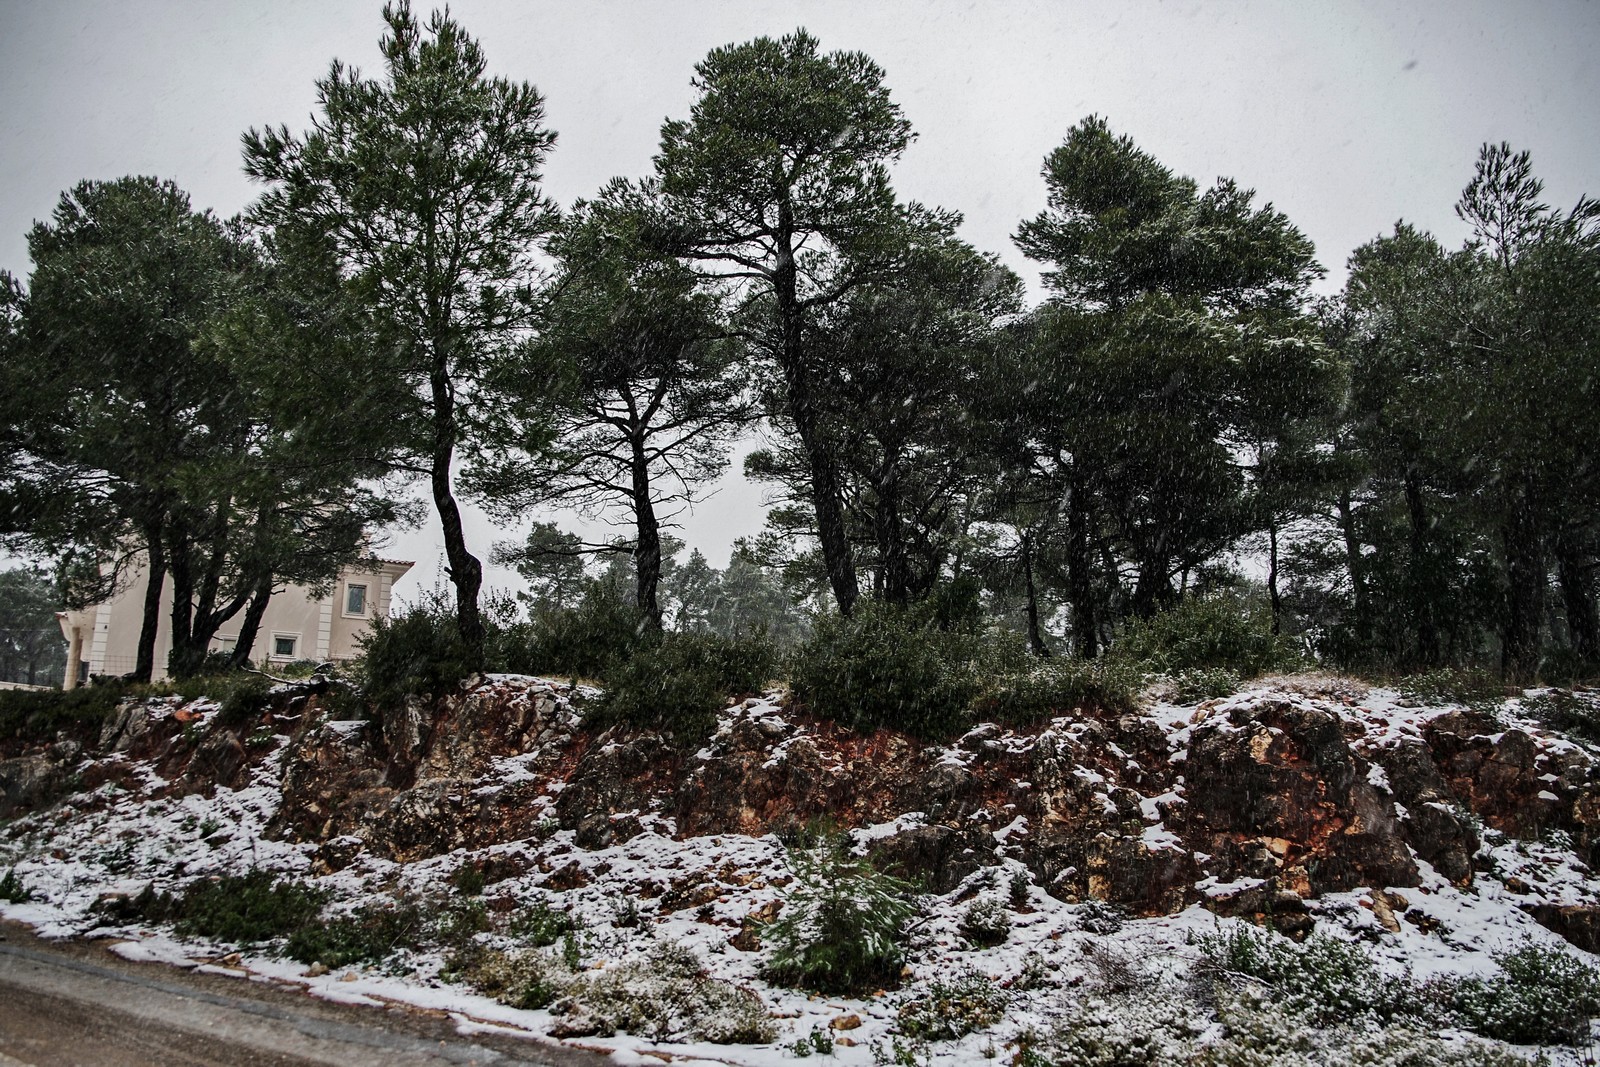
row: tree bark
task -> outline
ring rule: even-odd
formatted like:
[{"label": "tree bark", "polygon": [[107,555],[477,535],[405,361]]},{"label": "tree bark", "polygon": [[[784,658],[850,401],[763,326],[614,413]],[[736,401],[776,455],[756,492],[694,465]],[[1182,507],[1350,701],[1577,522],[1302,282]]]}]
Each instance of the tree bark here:
[{"label": "tree bark", "polygon": [[241,669],[247,666],[271,597],[274,583],[270,575],[257,584],[246,607],[229,666],[234,669]]},{"label": "tree bark", "polygon": [[1031,651],[1040,658],[1049,658],[1052,653],[1043,635],[1040,625],[1035,582],[1032,561],[1032,532],[1024,531],[1021,536],[1021,548],[1025,582],[1028,629],[1028,638]]},{"label": "tree bark", "polygon": [[1525,485],[1515,490],[1501,527],[1506,568],[1507,592],[1502,634],[1502,676],[1509,681],[1531,681],[1537,670],[1540,653],[1540,633],[1547,576],[1541,539],[1530,493]]},{"label": "tree bark", "polygon": [[1570,642],[1574,653],[1588,664],[1600,660],[1600,612],[1597,607],[1593,577],[1594,561],[1582,549],[1573,531],[1565,530],[1556,540],[1557,572]]},{"label": "tree bark", "polygon": [[898,495],[898,476],[892,460],[886,460],[885,469],[875,481],[874,534],[878,546],[883,598],[886,603],[904,606],[910,602],[910,579],[906,547],[901,532]]},{"label": "tree bark", "polygon": [[1440,656],[1439,636],[1436,621],[1436,599],[1439,593],[1432,557],[1429,522],[1422,494],[1420,479],[1414,471],[1408,470],[1405,479],[1405,491],[1410,527],[1410,555],[1408,571],[1410,608],[1417,639],[1417,661],[1424,666],[1437,666]]},{"label": "tree bark", "polygon": [[1089,518],[1084,485],[1080,478],[1075,478],[1071,484],[1067,504],[1067,590],[1072,616],[1072,643],[1075,654],[1084,659],[1095,659],[1099,650],[1099,638],[1093,592],[1088,532]]},{"label": "tree bark", "polygon": [[658,589],[662,566],[662,559],[659,523],[654,511],[650,493],[650,474],[642,435],[636,432],[631,441],[631,493],[635,512],[636,540],[634,555],[636,574],[636,598],[648,626],[655,631],[662,630],[662,611],[659,603]]},{"label": "tree bark", "polygon": [[1338,502],[1339,523],[1344,546],[1346,564],[1352,591],[1352,610],[1356,639],[1364,651],[1371,643],[1364,568],[1359,542],[1356,536],[1351,495],[1348,488],[1342,488]]},{"label": "tree bark", "polygon": [[780,362],[787,384],[789,413],[809,460],[813,504],[820,544],[831,587],[842,616],[850,616],[859,597],[859,585],[846,527],[839,476],[829,448],[824,440],[804,352],[802,310],[799,298],[793,244],[793,207],[785,200],[779,203],[777,263],[772,278],[781,334]]},{"label": "tree bark", "polygon": [[434,411],[434,443],[431,461],[431,490],[441,524],[449,576],[456,592],[458,627],[469,669],[479,669],[483,666],[485,631],[478,600],[482,582],[482,564],[467,548],[459,508],[451,485],[451,470],[457,434],[454,391],[448,373],[442,342],[436,341],[435,364],[430,378]]},{"label": "tree bark", "polygon": [[149,683],[153,677],[154,653],[159,625],[161,597],[167,574],[166,554],[160,525],[151,523],[145,530],[149,569],[143,608],[140,634],[136,650],[136,663],[132,678],[134,682]]},{"label": "tree bark", "polygon": [[1279,559],[1278,544],[1278,527],[1275,515],[1269,522],[1268,530],[1269,536],[1269,568],[1267,581],[1272,619],[1272,633],[1276,635],[1281,633],[1281,617],[1282,605],[1278,582]]}]

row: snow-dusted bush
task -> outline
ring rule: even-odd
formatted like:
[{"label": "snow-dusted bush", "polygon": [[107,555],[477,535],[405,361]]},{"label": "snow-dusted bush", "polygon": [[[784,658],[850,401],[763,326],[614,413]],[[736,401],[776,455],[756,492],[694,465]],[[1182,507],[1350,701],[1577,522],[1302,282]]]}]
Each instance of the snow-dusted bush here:
[{"label": "snow-dusted bush", "polygon": [[165,905],[181,934],[200,936],[237,944],[257,943],[289,935],[318,921],[326,897],[325,893],[298,881],[281,879],[269,872],[257,869],[243,874],[196,881],[180,898]]},{"label": "snow-dusted bush", "polygon": [[638,645],[631,658],[614,669],[594,718],[596,725],[614,722],[663,731],[681,743],[697,745],[714,731],[717,711],[723,707],[728,696],[758,692],[775,673],[777,661],[775,646],[762,634],[731,638],[708,634],[663,633]]},{"label": "snow-dusted bush", "polygon": [[1315,1025],[1324,1026],[1367,1017],[1386,1021],[1403,1016],[1423,1017],[1429,1008],[1424,993],[1408,974],[1387,975],[1365,947],[1317,933],[1301,945],[1271,931],[1240,924],[1229,931],[1202,937],[1198,945],[1206,961],[1200,973],[1224,979],[1241,976],[1263,982],[1273,1003],[1290,1013],[1301,1016]]},{"label": "snow-dusted bush", "polygon": [[573,973],[558,955],[540,950],[522,950],[514,952],[486,951],[478,954],[462,971],[462,976],[471,986],[505,1004],[520,1009],[544,1008],[564,993],[573,980]]},{"label": "snow-dusted bush", "polygon": [[337,968],[356,963],[380,961],[401,949],[418,947],[425,933],[427,924],[417,903],[408,900],[385,905],[376,904],[356,909],[352,913],[302,927],[291,934],[285,948],[285,955],[305,963],[320,963],[329,968]]},{"label": "snow-dusted bush", "polygon": [[1246,678],[1299,665],[1299,657],[1290,639],[1273,632],[1270,614],[1264,608],[1231,596],[1188,596],[1166,612],[1130,622],[1113,644],[1112,657],[1142,665],[1147,670],[1170,673],[1199,669],[1229,669]]},{"label": "snow-dusted bush", "polygon": [[664,944],[653,948],[647,956],[573,978],[551,1010],[563,1016],[566,1032],[608,1036],[623,1031],[657,1041],[704,1041],[721,1044],[770,1042],[777,1032],[761,999],[750,990],[710,977],[694,953],[680,945]]},{"label": "snow-dusted bush", "polygon": [[903,1034],[924,1041],[953,1040],[994,1025],[1002,1019],[1009,998],[987,975],[968,969],[949,982],[934,981],[924,994],[906,1003],[898,1014],[898,1028]]},{"label": "snow-dusted bush", "polygon": [[864,603],[849,617],[828,617],[819,621],[811,637],[794,651],[790,667],[790,680],[794,695],[815,713],[865,733],[884,726],[932,741],[960,734],[971,724],[971,705],[980,692],[983,676],[991,670],[992,643],[981,635],[938,629],[916,612]]},{"label": "snow-dusted bush", "polygon": [[1090,709],[1121,713],[1133,712],[1141,679],[1140,672],[1124,661],[1114,659],[1084,660],[1067,658],[1025,662],[1020,668],[1001,672],[990,679],[976,703],[976,717],[1016,726],[1028,726],[1079,709]]},{"label": "snow-dusted bush", "polygon": [[1527,942],[1515,949],[1495,955],[1501,973],[1487,979],[1471,978],[1460,981],[1455,990],[1455,1008],[1467,1026],[1478,1033],[1515,1044],[1546,1043],[1585,1044],[1589,1039],[1591,1018],[1600,1013],[1600,972],[1564,950]]},{"label": "snow-dusted bush", "polygon": [[982,947],[992,947],[1004,943],[1011,933],[1011,919],[1009,913],[999,900],[991,898],[980,898],[969,905],[962,914],[958,928],[962,936],[971,944]]},{"label": "snow-dusted bush", "polygon": [[866,858],[853,856],[843,835],[830,835],[813,848],[792,850],[788,858],[798,880],[789,890],[782,913],[762,934],[772,949],[763,969],[766,977],[776,984],[835,993],[847,993],[894,985],[903,966],[905,931],[916,910],[908,898],[908,884],[874,869]]},{"label": "snow-dusted bush", "polygon": [[1226,668],[1196,668],[1177,672],[1172,678],[1173,699],[1176,703],[1187,704],[1227,696],[1237,691],[1241,683],[1239,672]]}]

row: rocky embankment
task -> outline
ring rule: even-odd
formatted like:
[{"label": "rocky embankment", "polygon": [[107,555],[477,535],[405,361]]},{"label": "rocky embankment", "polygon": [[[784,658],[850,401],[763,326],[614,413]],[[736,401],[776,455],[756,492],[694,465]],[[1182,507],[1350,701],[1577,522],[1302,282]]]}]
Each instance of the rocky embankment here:
[{"label": "rocky embankment", "polygon": [[[757,986],[760,927],[783,907],[784,839],[821,818],[850,831],[882,868],[919,883],[931,900],[906,977],[943,974],[955,953],[1006,986],[1027,967],[1071,974],[1070,932],[1093,927],[1073,908],[1112,906],[1119,919],[1152,919],[1149,936],[1168,948],[1192,939],[1200,916],[1248,918],[1298,938],[1325,924],[1372,943],[1418,975],[1475,969],[1515,938],[1558,936],[1586,952],[1600,951],[1600,886],[1589,872],[1600,837],[1600,750],[1539,725],[1540,691],[1491,707],[1419,706],[1391,691],[1321,675],[1266,680],[1232,696],[1184,706],[1151,698],[1139,715],[1070,712],[1028,731],[982,724],[951,744],[926,744],[887,730],[860,737],[771,695],[730,705],[710,740],[692,750],[654,732],[587,729],[583,713],[595,693],[549,680],[491,675],[435,701],[414,700],[378,722],[330,719],[316,686],[281,688],[258,719],[227,726],[213,702],[128,701],[91,736],[63,735],[3,752],[0,843],[35,897],[10,911],[58,932],[88,931],[106,894],[257,866],[323,880],[352,899],[438,883],[473,868],[492,910],[558,897],[598,926],[629,900],[630,922],[614,919],[596,951],[620,958],[640,919],[708,956],[718,976]],[[1006,947],[981,951],[959,937],[960,909],[1009,885],[1017,934]],[[778,1018],[809,1019],[803,1000]]]},{"label": "rocky embankment", "polygon": [[[1407,706],[1393,693],[1334,678],[1287,679],[1189,707],[1157,703],[1138,716],[1073,713],[1028,732],[981,725],[951,745],[930,745],[887,730],[861,737],[770,699],[752,698],[728,710],[711,741],[687,752],[656,732],[586,731],[581,711],[592,694],[549,680],[491,676],[433,703],[414,699],[379,723],[324,719],[313,687],[283,690],[260,722],[206,729],[206,702],[184,707],[169,699],[124,703],[93,739],[62,738],[0,760],[1,819],[45,805],[68,785],[80,791],[150,772],[164,782],[153,796],[245,789],[273,759],[281,798],[266,830],[272,838],[315,845],[315,866],[336,871],[364,852],[401,862],[571,832],[577,851],[622,845],[648,827],[673,837],[785,835],[821,818],[844,828],[872,827],[871,848],[883,866],[940,894],[1007,858],[1025,865],[1038,886],[1065,902],[1097,899],[1145,916],[1175,913],[1196,902],[1225,914],[1254,914],[1292,932],[1310,924],[1303,902],[1359,887],[1416,888],[1426,867],[1462,889],[1488,876],[1526,898],[1526,911],[1590,952],[1600,948],[1600,906],[1536,869],[1509,875],[1483,843],[1484,830],[1512,841],[1551,840],[1586,866],[1600,837],[1600,754],[1536,724],[1514,699],[1497,711]],[[265,740],[281,730],[292,738],[283,749]]]}]

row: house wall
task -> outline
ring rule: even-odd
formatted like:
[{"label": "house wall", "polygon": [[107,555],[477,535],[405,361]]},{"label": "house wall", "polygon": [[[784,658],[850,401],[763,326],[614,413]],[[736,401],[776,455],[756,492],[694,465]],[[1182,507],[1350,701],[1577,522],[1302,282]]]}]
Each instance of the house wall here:
[{"label": "house wall", "polygon": [[[299,659],[345,661],[360,653],[359,640],[369,629],[374,618],[389,614],[393,583],[413,566],[410,562],[374,559],[347,566],[326,596],[317,597],[305,586],[290,586],[273,594],[249,657],[258,665],[282,664]],[[69,659],[67,686],[71,688],[77,676],[126,674],[135,669],[148,572],[140,565],[123,588],[107,602],[82,610],[59,615],[63,634],[79,655]],[[155,652],[155,678],[165,677],[171,642],[170,618],[172,598],[170,585],[163,589]],[[214,651],[231,650],[239,634],[240,615],[224,624],[210,646]],[[349,611],[351,588],[364,585],[363,611]],[[78,660],[88,665],[78,669]]]}]

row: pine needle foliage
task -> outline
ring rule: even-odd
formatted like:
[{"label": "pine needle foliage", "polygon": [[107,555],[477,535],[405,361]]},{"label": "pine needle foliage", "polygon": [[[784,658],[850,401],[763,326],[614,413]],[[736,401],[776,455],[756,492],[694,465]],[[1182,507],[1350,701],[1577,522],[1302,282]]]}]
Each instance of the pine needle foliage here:
[{"label": "pine needle foliage", "polygon": [[907,928],[916,913],[908,883],[875,870],[868,858],[852,855],[847,836],[838,834],[826,836],[813,848],[790,851],[789,862],[798,879],[788,895],[782,915],[769,926],[765,936],[773,948],[763,970],[764,978],[776,984],[834,994],[858,993],[895,984],[903,964]]}]

